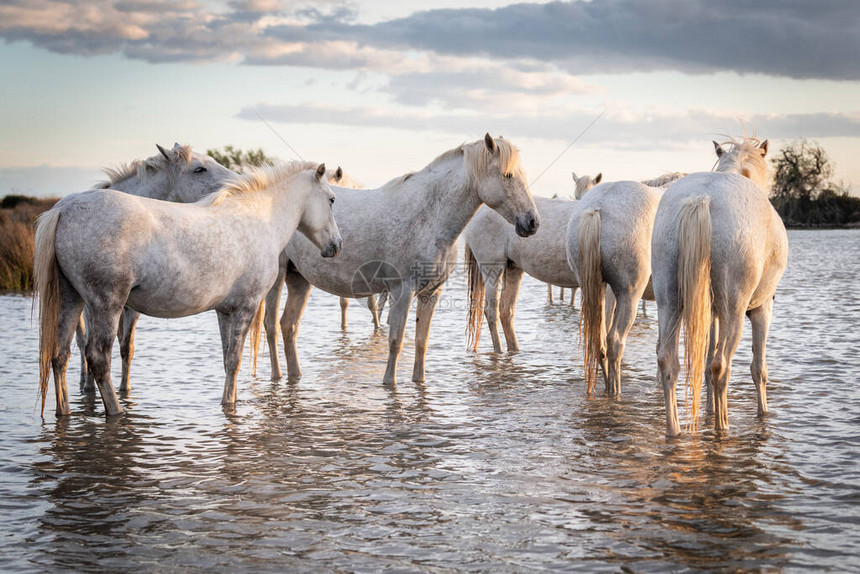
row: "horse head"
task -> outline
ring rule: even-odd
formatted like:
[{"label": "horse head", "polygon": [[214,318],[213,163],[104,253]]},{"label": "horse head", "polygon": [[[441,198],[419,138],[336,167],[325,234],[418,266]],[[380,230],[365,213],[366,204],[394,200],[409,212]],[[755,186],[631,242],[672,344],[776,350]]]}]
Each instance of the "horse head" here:
[{"label": "horse head", "polygon": [[765,159],[768,149],[768,140],[761,141],[751,137],[746,137],[740,140],[731,139],[721,144],[713,141],[716,155],[718,159],[714,171],[721,172],[737,173],[751,180],[763,190],[767,190],[767,164]]},{"label": "horse head", "polygon": [[602,172],[593,178],[588,175],[578,177],[575,172],[572,172],[572,176],[575,183],[575,190],[574,195],[575,199],[579,200],[591,189],[602,181]]},{"label": "horse head", "polygon": [[224,183],[235,178],[236,174],[220,164],[208,155],[193,152],[189,146],[182,146],[177,142],[171,150],[156,144],[160,155],[146,160],[147,164],[158,170],[163,170],[167,177],[169,191],[163,199],[187,203],[194,202],[205,196],[218,191]]},{"label": "horse head", "polygon": [[309,175],[307,183],[310,187],[308,191],[305,206],[298,229],[321,250],[321,256],[327,258],[336,256],[340,252],[342,239],[333,214],[333,206],[335,202],[335,196],[327,180],[325,164],[321,164]]},{"label": "horse head", "polygon": [[533,235],[539,227],[540,217],[529,190],[525,174],[520,164],[518,149],[503,138],[494,139],[488,132],[482,144],[478,142],[465,147],[465,160],[468,164],[481,201],[500,214],[510,223],[514,224],[518,235],[525,237]]}]

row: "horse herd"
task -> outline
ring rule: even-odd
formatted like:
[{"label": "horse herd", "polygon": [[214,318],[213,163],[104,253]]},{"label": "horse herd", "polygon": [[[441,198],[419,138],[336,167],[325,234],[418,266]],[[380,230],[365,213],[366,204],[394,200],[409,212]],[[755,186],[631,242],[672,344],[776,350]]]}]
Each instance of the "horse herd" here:
[{"label": "horse herd", "polygon": [[[484,315],[496,353],[502,350],[498,327],[501,321],[508,352],[520,349],[512,323],[523,272],[550,284],[582,290],[580,329],[588,391],[602,372],[608,394],[621,393],[621,361],[640,298],[656,299],[658,310],[657,376],[665,395],[668,436],[681,434],[675,390],[680,369],[679,340],[683,331],[685,372],[692,391],[691,429],[695,429],[703,378],[717,431],[728,428],[726,396],[733,355],[739,342],[745,313],[751,320],[753,337],[752,376],[758,391],[758,414],[767,413],[765,344],[775,291],[787,263],[787,235],[765,192],[767,142],[748,137],[715,145],[718,162],[712,172],[677,174],[646,182],[606,182],[576,175],[577,201],[532,198],[516,146],[489,135],[443,153],[421,170],[398,177],[374,190],[353,189],[340,168],[328,171],[323,163],[295,162],[252,169],[241,176],[180,144],[107,173],[110,180],[96,189],[66,196],[38,219],[34,269],[40,319],[40,381],[43,411],[50,372],[54,375],[57,416],[70,414],[66,371],[76,330],[82,359],[81,381],[85,389],[98,388],[108,416],[123,412],[109,376],[113,338],[119,338],[123,368],[120,391],[127,391],[138,314],[171,318],[216,310],[226,374],[222,404],[235,404],[237,375],[247,334],[256,342],[265,324],[273,380],[281,377],[277,332],[282,331],[288,377],[302,376],[296,348],[299,328],[312,285],[343,298],[365,295],[379,325],[376,293],[389,298],[389,355],[383,383],[394,385],[409,310],[416,299],[415,350],[412,381],[423,381],[430,323],[442,288],[457,260],[457,239],[463,235],[469,279],[468,339],[476,349]],[[282,286],[288,289],[283,315],[277,319]]]}]

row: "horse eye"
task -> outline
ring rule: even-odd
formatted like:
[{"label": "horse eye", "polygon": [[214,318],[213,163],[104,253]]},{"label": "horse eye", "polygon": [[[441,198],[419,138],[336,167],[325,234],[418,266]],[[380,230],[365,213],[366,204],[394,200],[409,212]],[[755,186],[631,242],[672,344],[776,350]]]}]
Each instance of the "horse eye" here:
[{"label": "horse eye", "polygon": [[336,198],[332,197],[330,199],[330,204],[332,204],[333,205],[335,201],[335,199]]},{"label": "horse eye", "polygon": [[207,170],[206,168],[201,166],[195,169],[194,172],[195,173],[199,174],[200,173],[206,172]]}]

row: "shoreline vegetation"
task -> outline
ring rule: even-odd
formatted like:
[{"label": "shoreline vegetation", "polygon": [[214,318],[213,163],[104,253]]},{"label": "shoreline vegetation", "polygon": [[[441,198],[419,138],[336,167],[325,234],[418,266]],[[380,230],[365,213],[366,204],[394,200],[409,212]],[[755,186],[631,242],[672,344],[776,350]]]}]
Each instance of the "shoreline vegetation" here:
[{"label": "shoreline vegetation", "polygon": [[[834,167],[823,148],[815,142],[803,139],[790,143],[776,152],[771,160],[774,171],[774,177],[769,199],[788,229],[860,229],[860,197],[851,196],[846,185],[832,181]],[[60,198],[40,198],[21,195],[7,195],[0,200],[0,292],[31,292],[33,285],[33,259],[36,218],[55,204]],[[221,149],[207,149],[207,154],[226,167],[240,171],[244,166],[265,164],[272,161],[261,149],[241,150],[228,145]]]},{"label": "shoreline vegetation", "polygon": [[33,285],[33,257],[35,242],[35,221],[38,216],[49,209],[57,202],[59,198],[38,198],[19,195],[6,195],[0,202],[0,292],[31,292]]}]

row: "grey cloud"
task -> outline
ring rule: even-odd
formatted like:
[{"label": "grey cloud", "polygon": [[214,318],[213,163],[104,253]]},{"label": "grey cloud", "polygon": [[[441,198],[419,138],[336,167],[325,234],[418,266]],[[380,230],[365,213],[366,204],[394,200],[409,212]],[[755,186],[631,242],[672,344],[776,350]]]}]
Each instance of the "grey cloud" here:
[{"label": "grey cloud", "polygon": [[816,2],[771,0],[724,0],[660,0],[648,3],[635,0],[604,0],[589,2],[553,2],[546,4],[518,4],[496,9],[448,9],[427,11],[369,26],[310,26],[300,30],[288,26],[268,30],[269,35],[322,35],[330,38],[347,39],[374,46],[428,50],[443,54],[482,55],[500,58],[529,58],[553,62],[575,74],[667,70],[701,73],[725,70],[800,78],[860,79],[860,8],[854,0],[825,0]]},{"label": "grey cloud", "polygon": [[[337,108],[312,105],[273,105],[259,104],[252,108],[268,121],[301,124],[325,124],[356,127],[378,127],[417,131],[430,131],[470,136],[488,131],[512,137],[525,137],[571,141],[597,114],[590,111],[571,112],[562,117],[555,115],[530,116],[514,115],[418,114],[371,108]],[[584,143],[610,144],[620,148],[652,147],[656,144],[671,146],[697,140],[709,141],[719,134],[738,134],[743,130],[735,116],[693,110],[683,111],[671,115],[615,118],[608,114],[595,124],[584,139]],[[860,137],[860,116],[835,113],[818,113],[763,116],[753,116],[745,119],[745,125],[764,138],[778,139],[840,137]],[[237,113],[238,118],[254,121],[260,120],[250,107]]]},{"label": "grey cloud", "polygon": [[[34,14],[64,6],[77,7],[79,0],[32,4],[15,2],[0,4],[0,37],[9,41],[24,40],[53,51],[88,55],[115,52],[150,61],[199,61],[239,55],[252,64],[308,65],[338,69],[348,64],[314,54],[312,48],[299,54],[266,58],[254,50],[263,41],[301,42],[352,41],[363,47],[423,51],[460,56],[486,56],[499,59],[530,59],[550,64],[574,74],[667,70],[701,73],[731,71],[797,78],[860,80],[860,8],[855,0],[723,0],[652,0],[603,0],[511,5],[496,9],[449,9],[418,12],[404,18],[367,25],[352,24],[357,10],[351,2],[298,3],[284,4],[288,13],[307,22],[301,25],[247,26],[226,37],[216,37],[224,25],[252,23],[278,3],[265,0],[234,0],[227,12],[213,12],[206,3],[187,0],[178,3],[159,0],[126,0],[113,4],[105,2],[103,11],[136,16],[158,16],[139,21],[149,38],[101,32],[97,23],[83,32],[70,24],[67,30],[46,30]],[[168,38],[184,40],[181,50],[163,41],[164,29],[177,31]],[[31,10],[35,17],[10,19],[8,10]],[[347,63],[361,66],[361,60]]]}]

